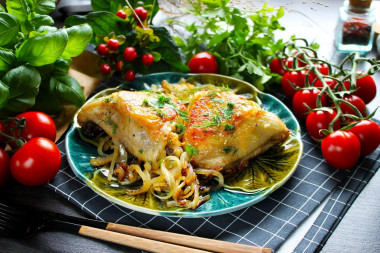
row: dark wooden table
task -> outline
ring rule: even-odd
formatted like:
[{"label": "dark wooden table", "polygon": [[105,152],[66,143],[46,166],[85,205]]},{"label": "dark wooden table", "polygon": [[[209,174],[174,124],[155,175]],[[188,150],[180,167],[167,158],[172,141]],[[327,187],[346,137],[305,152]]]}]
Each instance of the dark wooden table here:
[{"label": "dark wooden table", "polygon": [[[380,225],[380,202],[379,195],[374,193],[380,182],[380,177],[378,172],[353,205],[324,248],[324,252],[334,252],[338,250],[342,252],[359,252],[363,251],[380,252],[380,241],[379,237]],[[342,1],[298,1],[277,0],[269,2],[270,6],[283,6],[286,12],[282,20],[283,25],[287,28],[287,35],[293,34],[313,40],[321,44],[321,54],[328,59],[337,59],[341,57],[335,52],[333,43],[338,14],[338,8],[342,5]],[[57,231],[58,232],[42,232],[29,239],[18,239],[0,238],[0,252],[119,252],[141,252],[136,250],[109,243]],[[31,188],[13,182],[6,188],[1,190],[1,195],[6,196],[14,201],[42,209],[54,211],[77,216],[85,216],[84,212],[44,186]],[[279,251],[288,252],[292,250],[312,223],[301,229],[297,229],[289,239]],[[378,92],[375,100],[368,105],[370,111],[380,104],[380,93]],[[265,1],[247,1],[242,4],[248,6],[261,6]],[[380,92],[380,73],[377,73],[374,77],[377,83],[377,88]],[[375,1],[376,5],[380,7],[379,1]],[[380,120],[379,112],[375,117]],[[375,56],[375,50],[370,55]]]}]

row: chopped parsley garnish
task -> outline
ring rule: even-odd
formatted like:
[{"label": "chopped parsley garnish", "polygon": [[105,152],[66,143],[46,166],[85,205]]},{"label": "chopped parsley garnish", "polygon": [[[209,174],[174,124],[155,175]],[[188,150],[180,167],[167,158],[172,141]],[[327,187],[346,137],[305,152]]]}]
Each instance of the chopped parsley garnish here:
[{"label": "chopped parsley garnish", "polygon": [[157,101],[154,102],[155,105],[161,108],[164,107],[165,104],[172,104],[172,103],[171,99],[162,95],[160,95],[159,97],[158,95]]},{"label": "chopped parsley garnish", "polygon": [[221,116],[218,114],[214,114],[214,115],[211,120],[206,122],[201,125],[195,126],[193,127],[204,128],[215,126],[220,126],[220,125],[222,121]]},{"label": "chopped parsley garnish", "polygon": [[186,144],[185,146],[185,150],[188,155],[190,155],[190,161],[192,157],[193,156],[198,155],[199,153],[199,152],[196,148],[189,144]]},{"label": "chopped parsley garnish", "polygon": [[142,106],[144,106],[148,107],[149,105],[149,103],[145,98],[142,103]]},{"label": "chopped parsley garnish", "polygon": [[117,127],[116,123],[113,123],[113,127],[112,134],[116,134],[117,128]]},{"label": "chopped parsley garnish", "polygon": [[234,103],[230,102],[228,102],[227,105],[227,107],[220,110],[222,111],[223,115],[226,119],[230,119],[231,118],[234,111],[233,106],[234,108]]},{"label": "chopped parsley garnish", "polygon": [[223,103],[225,101],[221,98],[211,98],[211,100],[219,103]]},{"label": "chopped parsley garnish", "polygon": [[231,131],[235,129],[235,126],[230,124],[231,123],[226,123],[224,126],[224,130],[227,131]]},{"label": "chopped parsley garnish", "polygon": [[167,115],[160,109],[154,109],[158,117],[159,116],[161,118],[162,118]]},{"label": "chopped parsley garnish", "polygon": [[141,154],[143,153],[143,150],[142,151],[141,149],[137,151]]},{"label": "chopped parsley garnish", "polygon": [[185,126],[181,123],[179,123],[175,125],[176,129],[176,131],[178,134],[179,135],[183,135],[185,130]]},{"label": "chopped parsley garnish", "polygon": [[231,152],[231,151],[235,151],[233,153],[234,156],[237,151],[237,148],[234,146],[225,146],[227,147],[223,148],[223,151],[227,154]]}]

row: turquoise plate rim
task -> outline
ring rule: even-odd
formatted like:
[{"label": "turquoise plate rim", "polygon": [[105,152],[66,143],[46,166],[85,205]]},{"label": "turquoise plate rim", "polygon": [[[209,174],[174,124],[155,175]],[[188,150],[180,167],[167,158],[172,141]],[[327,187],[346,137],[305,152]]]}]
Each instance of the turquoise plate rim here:
[{"label": "turquoise plate rim", "polygon": [[[132,210],[152,215],[156,215],[170,217],[199,218],[225,214],[239,210],[257,203],[263,200],[276,190],[287,182],[294,173],[298,166],[302,156],[303,150],[303,144],[301,139],[300,128],[298,121],[291,111],[277,98],[270,94],[266,93],[260,91],[250,83],[226,76],[215,74],[190,74],[171,72],[165,72],[161,73],[151,74],[136,78],[133,82],[128,82],[120,85],[114,88],[110,88],[100,91],[89,99],[87,103],[100,96],[114,90],[122,89],[127,85],[131,85],[144,82],[144,87],[149,88],[149,81],[156,83],[160,80],[169,79],[169,82],[175,82],[181,78],[200,77],[198,76],[224,78],[234,82],[239,82],[252,88],[257,92],[258,96],[264,100],[268,99],[278,104],[289,119],[285,122],[300,145],[300,151],[296,161],[293,167],[284,179],[271,187],[255,193],[247,193],[236,190],[222,189],[211,194],[211,200],[202,205],[197,210],[187,210],[185,209],[169,211],[162,211],[143,207],[125,202],[99,189],[92,181],[88,179],[80,169],[76,161],[73,160],[73,154],[70,145],[76,144],[78,140],[75,131],[79,126],[76,120],[79,110],[74,116],[73,124],[65,135],[65,146],[68,162],[74,174],[93,190],[97,194],[103,197],[109,201]],[[201,208],[215,197],[224,198],[223,194],[229,196],[236,197],[236,195],[249,199],[244,202],[223,208],[207,209]],[[294,126],[290,129],[288,123]]]}]

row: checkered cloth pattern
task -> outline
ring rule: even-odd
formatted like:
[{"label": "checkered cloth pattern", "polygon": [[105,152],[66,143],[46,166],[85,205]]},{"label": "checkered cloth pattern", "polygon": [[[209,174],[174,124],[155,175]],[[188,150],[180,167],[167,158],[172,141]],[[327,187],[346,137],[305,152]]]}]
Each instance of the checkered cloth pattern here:
[{"label": "checkered cloth pattern", "polygon": [[[304,152],[300,163],[294,175],[281,187],[264,200],[256,204],[238,211],[222,215],[203,218],[177,218],[157,216],[142,213],[125,208],[113,203],[98,195],[74,175],[67,161],[65,151],[65,142],[62,138],[58,143],[62,156],[62,168],[48,187],[79,207],[92,217],[105,221],[192,235],[269,248],[276,250],[289,236],[326,198],[330,196],[328,202],[310,230],[295,250],[297,252],[313,252],[322,246],[334,229],[356,197],[379,168],[378,156],[380,155],[380,149],[378,149],[370,156],[365,157],[360,160],[357,167],[349,171],[336,170],[327,165],[322,156],[319,145],[308,136],[306,130],[302,127],[302,140],[304,144]],[[100,85],[95,92],[108,87],[121,84],[116,77],[107,82]]]}]

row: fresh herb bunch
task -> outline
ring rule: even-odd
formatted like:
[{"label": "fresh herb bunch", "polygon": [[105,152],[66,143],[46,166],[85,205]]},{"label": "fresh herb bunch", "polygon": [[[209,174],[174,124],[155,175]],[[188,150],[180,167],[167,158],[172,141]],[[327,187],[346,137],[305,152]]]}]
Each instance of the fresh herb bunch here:
[{"label": "fresh herb bunch", "polygon": [[218,59],[219,67],[219,73],[247,81],[253,84],[262,90],[272,83],[279,81],[279,76],[271,72],[268,66],[268,61],[275,53],[283,48],[284,44],[282,40],[275,40],[274,32],[278,30],[285,30],[278,21],[284,14],[283,8],[271,8],[264,4],[262,8],[256,11],[248,12],[229,5],[229,0],[197,0],[188,2],[190,6],[186,11],[198,17],[200,21],[189,24],[175,20],[168,21],[173,25],[179,25],[185,28],[190,34],[185,40],[178,36],[175,39],[180,48],[185,55],[187,63],[192,56],[201,51],[206,51],[212,54]]},{"label": "fresh herb bunch", "polygon": [[60,29],[53,27],[54,21],[48,14],[55,9],[55,0],[20,0],[16,1],[6,0],[6,8],[0,4],[0,117],[5,117],[29,110],[42,111],[51,115],[56,115],[60,113],[64,102],[79,107],[85,102],[84,94],[78,82],[67,74],[73,58],[81,54],[92,38],[92,28],[86,24]]},{"label": "fresh herb bunch", "polygon": [[135,1],[136,0],[117,0],[113,1],[105,0],[93,0],[91,3],[94,11],[84,16],[71,16],[65,20],[65,24],[70,26],[87,23],[92,27],[95,35],[92,42],[97,48],[97,53],[102,56],[99,64],[101,73],[108,76],[116,70],[122,73],[126,80],[130,81],[134,79],[136,73],[144,74],[169,71],[188,72],[188,68],[183,64],[178,47],[165,27],[153,27],[152,21],[159,8],[158,4],[156,0]]}]

